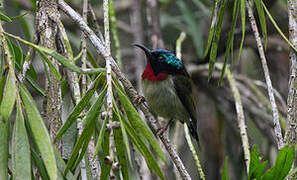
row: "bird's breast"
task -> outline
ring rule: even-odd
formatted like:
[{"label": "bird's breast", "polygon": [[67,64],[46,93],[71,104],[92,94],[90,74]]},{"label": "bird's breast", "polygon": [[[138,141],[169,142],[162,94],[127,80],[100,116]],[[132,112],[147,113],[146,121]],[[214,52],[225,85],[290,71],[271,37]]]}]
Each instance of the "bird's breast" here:
[{"label": "bird's breast", "polygon": [[157,81],[153,82],[146,79],[143,79],[143,91],[146,98],[150,106],[155,113],[167,119],[171,119],[173,118],[182,121],[189,118],[189,116],[176,93],[171,74],[170,76],[169,74],[168,78],[162,81]]}]

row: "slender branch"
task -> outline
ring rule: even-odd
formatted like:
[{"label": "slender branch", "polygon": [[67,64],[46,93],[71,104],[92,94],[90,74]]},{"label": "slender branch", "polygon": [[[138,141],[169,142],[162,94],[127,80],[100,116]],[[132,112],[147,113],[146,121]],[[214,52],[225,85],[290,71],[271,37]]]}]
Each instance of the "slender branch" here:
[{"label": "slender branch", "polygon": [[277,143],[278,145],[278,149],[281,149],[284,145],[283,139],[281,131],[281,127],[279,121],[279,116],[278,111],[273,92],[273,90],[268,68],[266,58],[265,56],[263,47],[256,22],[253,14],[253,10],[250,5],[248,1],[246,0],[246,5],[251,26],[257,43],[258,50],[262,64],[262,66],[264,73],[265,78],[267,86],[269,98],[271,104],[273,117],[274,126],[274,130],[276,138]]},{"label": "slender branch", "polygon": [[[114,155],[113,150],[114,146],[113,133],[112,123],[113,115],[113,101],[112,82],[112,75],[111,62],[111,58],[107,58],[106,61],[106,70],[107,90],[106,98],[107,104],[107,109],[108,119],[110,127],[109,147],[109,155],[111,159],[111,162],[115,161],[114,160]],[[107,57],[111,57],[110,43],[111,45],[110,39],[109,12],[109,0],[104,0],[103,4],[104,16],[104,33],[105,41],[106,55]],[[113,176],[113,171],[111,171],[111,176]]]},{"label": "slender branch", "polygon": [[104,38],[100,30],[100,27],[95,13],[91,4],[89,4],[89,12],[90,12],[93,23],[95,26],[95,32],[98,37],[99,35],[99,39],[100,38],[102,42],[104,42]]},{"label": "slender branch", "polygon": [[[296,144],[297,134],[296,130],[297,116],[297,100],[296,102],[297,96],[296,84],[297,82],[296,76],[297,70],[297,54],[291,47],[289,51],[290,66],[289,87],[287,102],[288,107],[287,112],[287,127],[285,135],[285,142],[291,145],[295,145]],[[297,2],[295,1],[288,0],[287,4],[288,4],[289,27],[289,39],[296,48],[297,46],[297,14],[296,16],[297,10]],[[296,162],[295,165],[296,167]]]},{"label": "slender branch", "polygon": [[242,104],[239,91],[235,84],[235,80],[229,68],[226,68],[226,74],[234,97],[237,115],[238,124],[240,131],[240,135],[242,140],[242,144],[244,153],[244,158],[246,165],[247,174],[249,173],[250,155],[248,137],[247,132],[247,128],[245,124],[245,120],[244,115]]},{"label": "slender branch", "polygon": [[[106,61],[110,61],[111,62],[111,66],[117,77],[122,83],[128,95],[132,100],[136,98],[138,94],[134,87],[133,87],[131,83],[126,77],[120,70],[118,66],[115,62],[113,58],[110,54],[106,52],[106,50],[104,46],[100,40],[95,34],[87,25],[83,20],[78,13],[77,13],[68,5],[62,0],[58,0],[59,7],[73,20],[78,24],[80,28],[86,35],[94,46],[97,52],[102,55],[105,59]],[[172,145],[168,137],[161,134],[159,134],[159,137],[163,143],[169,154],[172,160],[179,171],[183,179],[191,179],[191,178],[175,149]],[[151,124],[153,128],[157,131],[160,127],[159,123],[156,120],[152,115],[147,107],[144,103],[140,103],[140,108],[144,114],[146,118]]]}]

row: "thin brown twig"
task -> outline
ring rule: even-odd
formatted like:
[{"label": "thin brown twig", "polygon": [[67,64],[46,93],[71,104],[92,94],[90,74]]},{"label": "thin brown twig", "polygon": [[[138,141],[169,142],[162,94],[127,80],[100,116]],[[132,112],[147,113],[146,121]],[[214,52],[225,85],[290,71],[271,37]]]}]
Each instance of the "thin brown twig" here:
[{"label": "thin brown twig", "polygon": [[[68,5],[62,0],[58,0],[59,7],[74,21],[79,25],[80,29],[84,32],[91,42],[95,48],[97,52],[103,56],[106,61],[111,61],[111,67],[117,77],[122,83],[128,95],[132,100],[136,98],[138,94],[134,87],[133,87],[131,83],[121,71],[111,55],[107,53],[103,43],[101,41],[95,34],[87,25],[83,20],[79,14],[77,13]],[[158,135],[168,152],[172,160],[180,173],[182,178],[187,180],[191,179],[191,178],[180,158],[176,152],[175,148],[172,145],[168,137],[161,134]],[[155,131],[161,128],[159,124],[150,112],[148,108],[141,102],[140,107],[146,118],[151,124]]]},{"label": "thin brown twig", "polygon": [[259,33],[257,25],[253,14],[253,10],[249,3],[250,2],[246,0],[246,5],[250,22],[255,38],[256,42],[257,42],[257,46],[261,61],[267,86],[268,93],[270,102],[271,103],[273,118],[274,126],[274,130],[276,138],[277,143],[278,145],[278,149],[280,149],[284,146],[283,137],[281,131],[281,127],[279,121],[279,116],[277,107],[274,96],[273,91],[271,80],[269,73],[269,69],[268,68],[266,59],[262,43]]}]

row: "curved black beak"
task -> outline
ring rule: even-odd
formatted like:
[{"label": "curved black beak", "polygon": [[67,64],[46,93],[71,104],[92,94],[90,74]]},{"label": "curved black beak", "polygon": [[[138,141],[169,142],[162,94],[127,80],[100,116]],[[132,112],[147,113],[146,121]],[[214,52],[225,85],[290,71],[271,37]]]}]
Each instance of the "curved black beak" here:
[{"label": "curved black beak", "polygon": [[151,50],[150,50],[146,47],[142,45],[137,43],[133,43],[132,45],[140,48],[144,51],[147,57],[149,57],[151,53]]}]

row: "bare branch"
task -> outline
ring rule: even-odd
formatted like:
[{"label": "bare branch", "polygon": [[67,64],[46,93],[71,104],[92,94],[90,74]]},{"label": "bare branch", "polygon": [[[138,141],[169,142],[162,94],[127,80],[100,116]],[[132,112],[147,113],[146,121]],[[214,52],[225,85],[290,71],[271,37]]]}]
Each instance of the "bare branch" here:
[{"label": "bare branch", "polygon": [[250,155],[248,138],[247,129],[245,122],[244,114],[241,100],[239,91],[235,84],[235,80],[229,68],[226,68],[226,74],[234,97],[237,115],[238,125],[240,130],[240,134],[242,141],[242,145],[244,153],[244,158],[246,165],[247,174],[249,174]]},{"label": "bare branch", "polygon": [[281,149],[284,145],[281,129],[279,121],[279,116],[278,111],[273,92],[273,90],[268,68],[266,58],[265,56],[263,47],[256,22],[253,14],[253,10],[250,5],[248,1],[246,1],[246,5],[251,26],[257,43],[257,46],[261,61],[267,86],[269,98],[271,104],[273,117],[274,126],[274,130],[276,138],[277,143],[278,145],[278,149]]}]

